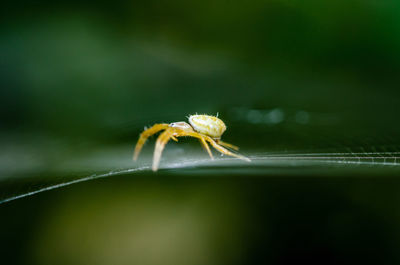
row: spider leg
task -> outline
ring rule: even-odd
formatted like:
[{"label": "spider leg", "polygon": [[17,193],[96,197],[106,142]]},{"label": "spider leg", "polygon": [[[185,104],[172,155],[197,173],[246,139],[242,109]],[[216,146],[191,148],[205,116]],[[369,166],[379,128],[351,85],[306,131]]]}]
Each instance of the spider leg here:
[{"label": "spider leg", "polygon": [[136,161],[142,148],[145,143],[147,139],[147,138],[161,130],[167,129],[169,125],[167,124],[155,124],[155,125],[148,129],[147,129],[141,133],[138,141],[135,147],[135,149],[133,159],[134,160]]},{"label": "spider leg", "polygon": [[178,142],[178,140],[175,136],[171,136],[171,140],[172,139],[176,142]]},{"label": "spider leg", "polygon": [[220,145],[219,145],[211,138],[207,136],[206,140],[217,150],[222,153],[226,155],[232,156],[249,162],[251,161],[250,159],[244,156],[233,153],[229,151]]},{"label": "spider leg", "polygon": [[217,150],[222,153],[226,155],[232,156],[246,161],[251,161],[250,159],[244,156],[233,153],[226,149],[220,145],[217,144],[211,137],[207,136],[205,136],[196,132],[182,132],[181,131],[180,136],[191,136],[197,138],[203,139],[207,141]]},{"label": "spider leg", "polygon": [[206,140],[206,139],[203,135],[193,132],[189,132],[177,129],[176,131],[177,137],[184,136],[189,136],[193,137],[198,138],[203,147],[204,147],[212,160],[214,159],[214,158]]},{"label": "spider leg", "polygon": [[239,149],[240,148],[236,146],[229,143],[224,142],[220,140],[215,141],[218,143],[216,144],[218,144],[225,147],[238,151]]},{"label": "spider leg", "polygon": [[203,137],[200,137],[199,139],[202,145],[206,150],[212,160],[214,159],[214,158],[210,149],[206,141]]},{"label": "spider leg", "polygon": [[163,132],[158,138],[156,142],[155,151],[154,150],[153,161],[152,170],[155,171],[157,171],[160,161],[162,153],[163,150],[167,142],[172,138],[175,131],[173,128],[169,128]]}]

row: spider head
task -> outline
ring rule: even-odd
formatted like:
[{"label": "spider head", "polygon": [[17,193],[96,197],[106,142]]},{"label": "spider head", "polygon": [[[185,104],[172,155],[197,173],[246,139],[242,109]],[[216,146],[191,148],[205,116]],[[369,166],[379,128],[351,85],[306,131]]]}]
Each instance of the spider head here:
[{"label": "spider head", "polygon": [[170,124],[169,123],[169,127],[177,128],[188,132],[193,132],[193,130],[192,126],[185,122],[175,122]]}]

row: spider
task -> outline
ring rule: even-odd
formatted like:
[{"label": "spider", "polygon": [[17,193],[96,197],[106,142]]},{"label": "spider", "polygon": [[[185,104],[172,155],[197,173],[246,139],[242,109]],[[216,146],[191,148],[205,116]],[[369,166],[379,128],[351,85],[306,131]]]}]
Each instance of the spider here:
[{"label": "spider", "polygon": [[178,141],[177,137],[188,136],[198,138],[200,142],[212,160],[213,156],[209,147],[208,143],[212,145],[217,150],[223,154],[238,158],[246,161],[250,161],[250,159],[244,156],[230,152],[225,147],[235,150],[240,149],[233,145],[219,140],[226,129],[226,126],[222,120],[214,116],[204,115],[192,115],[188,117],[189,123],[183,122],[175,122],[168,124],[163,123],[154,125],[150,128],[145,130],[141,133],[134,152],[133,160],[136,161],[142,148],[148,137],[162,130],[166,130],[157,138],[153,159],[152,171],[157,171],[159,165],[162,152],[167,142],[171,139],[177,142]]}]

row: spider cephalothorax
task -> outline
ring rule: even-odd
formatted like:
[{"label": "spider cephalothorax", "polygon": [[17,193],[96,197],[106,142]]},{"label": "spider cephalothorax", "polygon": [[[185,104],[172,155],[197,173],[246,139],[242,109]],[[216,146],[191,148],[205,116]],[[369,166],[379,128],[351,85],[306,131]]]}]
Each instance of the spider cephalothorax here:
[{"label": "spider cephalothorax", "polygon": [[214,159],[208,144],[209,143],[217,150],[223,154],[239,158],[243,160],[250,161],[250,159],[241,155],[233,153],[222,146],[224,146],[238,151],[238,147],[221,141],[220,139],[226,128],[224,122],[220,119],[214,116],[204,115],[191,115],[189,118],[189,123],[183,122],[176,122],[168,124],[156,124],[142,132],[136,145],[133,159],[136,160],[142,148],[148,137],[162,130],[165,130],[158,138],[156,143],[153,160],[153,165],[152,167],[153,171],[157,171],[162,152],[167,142],[171,139],[178,141],[176,137],[187,136],[198,138],[212,159]]}]

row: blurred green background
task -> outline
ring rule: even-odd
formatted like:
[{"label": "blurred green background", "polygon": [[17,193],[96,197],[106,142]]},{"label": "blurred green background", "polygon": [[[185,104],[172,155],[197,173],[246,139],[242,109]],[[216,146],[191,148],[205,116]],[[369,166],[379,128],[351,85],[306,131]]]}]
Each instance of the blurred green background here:
[{"label": "blurred green background", "polygon": [[[0,202],[0,254],[3,264],[247,264],[339,263],[398,264],[400,260],[397,248],[400,242],[399,171],[398,156],[400,152],[398,113],[400,70],[400,1],[290,1],[286,0],[250,1],[130,1],[94,2],[85,1],[4,1],[0,13]],[[240,152],[254,160],[249,164],[219,157],[212,163],[194,139],[183,139],[178,143],[169,143],[164,153],[159,173],[149,173],[155,137],[150,140],[137,164],[131,160],[134,145],[143,127],[162,122],[185,121],[187,116],[195,113],[219,114],[228,127],[223,139],[241,147]],[[11,198],[88,177],[90,181],[7,202]]]}]

